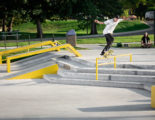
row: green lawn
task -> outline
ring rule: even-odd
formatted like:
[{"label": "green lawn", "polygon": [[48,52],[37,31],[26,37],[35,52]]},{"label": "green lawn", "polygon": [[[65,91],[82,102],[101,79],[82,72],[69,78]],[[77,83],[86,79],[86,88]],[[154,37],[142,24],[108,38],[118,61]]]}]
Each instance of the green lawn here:
[{"label": "green lawn", "polygon": [[[56,21],[51,21],[47,20],[46,22],[42,24],[43,31],[44,33],[43,37],[46,38],[54,36],[52,35],[53,33],[55,37],[65,37],[67,32],[72,29],[76,29],[75,30],[78,36],[81,35],[85,35],[87,34],[87,30],[86,29],[84,30],[78,28],[78,22],[76,20]],[[114,32],[124,32],[128,31],[139,30],[148,28],[150,27],[143,23],[142,23],[139,21],[124,21],[120,23],[119,24],[116,28]],[[30,23],[24,23],[13,27],[14,30],[19,30],[21,35],[20,38],[25,39],[29,37],[34,38],[36,37],[36,25],[32,23],[28,22]],[[98,34],[102,34],[103,28],[104,30],[105,25],[101,25],[97,24],[97,26]],[[90,33],[90,25],[89,28],[88,32]]]},{"label": "green lawn", "polygon": [[[121,43],[119,42],[124,43],[139,42],[141,41],[142,35],[137,35],[133,36],[126,36],[114,37],[114,43]],[[77,42],[79,44],[105,44],[106,42],[105,37],[100,37],[102,38],[96,38],[82,39],[78,39]],[[153,35],[154,34],[150,35],[149,36],[152,42],[153,40]]]},{"label": "green lawn", "polygon": [[[114,37],[115,41],[114,39],[114,43],[121,43],[119,42],[124,43],[141,42],[139,41],[141,41],[142,35],[136,35],[134,36],[126,36]],[[106,42],[105,37],[100,37],[102,38],[96,38],[82,39],[77,39],[77,44],[105,44]],[[7,47],[16,46],[16,43],[12,42],[8,43],[7,42]],[[27,42],[21,42],[17,45],[22,46],[30,44]],[[153,35],[153,34],[148,36],[150,37],[150,38],[153,43],[154,36]],[[66,40],[60,40],[60,43],[65,44],[66,42]],[[4,43],[0,43],[0,47],[4,47],[5,46]],[[36,43],[38,42],[31,41],[31,44]]]},{"label": "green lawn", "polygon": [[[78,23],[76,20],[58,21],[51,21],[47,20],[46,23],[44,23],[42,24],[44,33],[44,37],[49,38],[47,37],[52,37],[52,35],[53,33],[55,37],[59,37],[61,36],[65,37],[68,30],[75,29],[77,36],[84,35],[86,35],[86,30],[82,30],[78,28]],[[120,23],[119,23],[114,32],[123,32],[137,30],[149,28],[150,27],[139,21],[124,21]],[[36,37],[36,25],[33,24],[29,22],[30,23],[24,23],[13,27],[14,30],[19,30],[21,35],[20,34],[20,38],[24,39],[28,39],[29,37],[34,38]],[[135,36],[131,36],[115,37],[115,41],[113,42],[117,43],[122,42],[120,43],[133,42],[140,42],[142,35],[137,35]],[[106,41],[104,37],[102,37],[100,38],[80,39],[77,40],[77,43],[80,44],[105,44],[106,42]],[[101,34],[105,26],[97,24],[98,33]],[[24,46],[30,44],[27,42],[19,42],[18,46]],[[16,46],[16,43],[10,42],[11,43],[7,43],[7,47]],[[59,41],[63,44],[67,42],[65,40],[61,40]],[[5,46],[3,42],[1,42],[0,45],[0,47],[4,47]],[[151,40],[153,40],[153,35],[150,35]],[[31,41],[31,45],[32,44],[37,42]],[[89,27],[89,31],[90,33],[90,29]]]},{"label": "green lawn", "polygon": [[[10,47],[17,46],[17,43],[15,42],[8,42],[7,44],[6,42],[6,47]],[[20,46],[24,46],[29,45],[29,42],[19,42],[18,44],[19,48]],[[0,47],[5,47],[5,45],[2,41],[0,44]],[[31,41],[30,44],[38,43],[38,41]]]}]

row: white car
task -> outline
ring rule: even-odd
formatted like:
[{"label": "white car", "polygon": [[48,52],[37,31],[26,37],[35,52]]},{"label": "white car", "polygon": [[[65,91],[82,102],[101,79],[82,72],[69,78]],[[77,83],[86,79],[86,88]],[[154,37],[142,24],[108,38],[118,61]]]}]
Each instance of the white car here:
[{"label": "white car", "polygon": [[154,11],[149,11],[145,13],[145,19],[148,20],[153,20],[154,18]]}]

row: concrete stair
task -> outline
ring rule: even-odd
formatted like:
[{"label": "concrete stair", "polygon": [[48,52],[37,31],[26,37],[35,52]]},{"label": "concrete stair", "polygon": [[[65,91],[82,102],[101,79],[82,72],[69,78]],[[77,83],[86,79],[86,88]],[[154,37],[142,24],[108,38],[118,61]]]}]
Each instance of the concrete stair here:
[{"label": "concrete stair", "polygon": [[[102,66],[103,67],[98,69],[98,73],[107,74],[120,74],[135,75],[141,75],[150,76],[154,76],[155,74],[155,70],[143,69],[133,69],[129,68],[131,69],[118,68],[114,69],[115,68],[105,68]],[[74,71],[81,73],[85,72],[86,73],[96,73],[96,69],[94,68],[79,68],[74,70]]]},{"label": "concrete stair", "polygon": [[[124,81],[133,82],[155,82],[155,76],[146,76],[142,75],[144,76],[138,75],[131,75],[125,74],[127,75],[123,74],[99,74],[98,76],[99,80],[105,81],[104,80],[118,81],[122,81],[126,82]],[[96,74],[94,73],[83,73],[67,72],[60,72],[59,75],[65,78],[70,78],[85,79],[92,80],[96,79]]]},{"label": "concrete stair", "polygon": [[[117,64],[117,68],[115,69],[114,70],[113,65],[101,66],[98,71],[99,73],[98,78],[100,79],[96,80],[96,72],[95,65],[90,63],[88,63],[87,65],[83,65],[82,62],[80,64],[72,62],[74,60],[67,60],[68,58],[67,59],[59,60],[60,63],[65,65],[69,66],[69,69],[65,70],[62,70],[58,72],[58,75],[44,75],[44,79],[51,83],[58,84],[80,85],[96,86],[111,87],[115,87],[132,88],[136,88],[148,90],[150,91],[151,85],[155,84],[155,71],[154,66],[147,65],[121,64]],[[90,67],[89,64],[90,64],[92,65]],[[77,61],[80,62],[80,61],[81,60]]]},{"label": "concrete stair", "polygon": [[82,78],[79,79],[75,78],[70,78],[57,75],[58,76],[48,75],[44,75],[44,79],[51,83],[56,84],[60,84],[75,85],[82,85],[93,86],[108,87],[112,87],[127,88],[135,88],[142,89],[144,88],[144,84],[140,83],[132,82],[124,82],[112,81],[104,80],[106,81],[100,80],[91,80],[84,78],[86,79]]},{"label": "concrete stair", "polygon": [[144,76],[138,75],[130,75],[112,74],[99,74],[99,80],[95,80],[95,74],[93,73],[77,73],[69,71],[70,72],[65,71],[67,72],[59,72],[58,75],[44,75],[44,79],[51,83],[57,84],[61,84],[78,85],[83,85],[94,86],[111,87],[131,88],[135,88],[149,90],[150,92],[151,88],[151,85],[155,84],[155,76],[148,76],[142,75]]},{"label": "concrete stair", "polygon": [[5,64],[0,65],[0,79],[6,79],[14,77],[18,75],[20,75],[29,72],[33,71],[50,66],[51,65],[58,64],[60,68],[71,69],[71,68],[75,68],[76,66],[87,67],[89,66],[89,62],[79,59],[73,58],[75,57],[70,57],[60,54],[59,54],[56,52],[49,52],[45,53],[33,56],[20,60],[11,63],[11,73],[7,73],[6,71],[7,69]]},{"label": "concrete stair", "polygon": [[4,84],[0,84],[1,86],[5,84],[6,83],[1,81],[3,80],[18,75],[35,70],[46,67],[53,64],[58,64],[59,66],[59,71],[57,75],[44,75],[44,82],[47,83],[61,84],[82,85],[98,86],[107,87],[113,87],[132,88],[136,88],[148,90],[150,91],[151,85],[155,85],[155,66],[151,65],[140,65],[132,63],[118,63],[116,69],[113,68],[113,65],[110,65],[100,66],[98,70],[99,75],[98,76],[99,80],[96,80],[96,72],[95,63],[89,62],[76,57],[72,57],[53,52],[47,52],[49,53],[44,53],[20,60],[16,62],[11,63],[11,68],[12,72],[10,73],[6,73],[6,65],[1,65],[0,68],[1,73],[0,75],[1,83],[3,83]]}]

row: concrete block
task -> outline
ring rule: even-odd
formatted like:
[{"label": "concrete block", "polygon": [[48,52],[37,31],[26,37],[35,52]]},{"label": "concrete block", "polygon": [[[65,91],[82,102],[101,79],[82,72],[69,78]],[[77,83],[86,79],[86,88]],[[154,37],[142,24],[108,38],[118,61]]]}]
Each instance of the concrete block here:
[{"label": "concrete block", "polygon": [[77,39],[76,35],[67,35],[66,38],[66,43],[68,43],[75,47],[76,47],[76,43],[77,45],[76,40]]}]

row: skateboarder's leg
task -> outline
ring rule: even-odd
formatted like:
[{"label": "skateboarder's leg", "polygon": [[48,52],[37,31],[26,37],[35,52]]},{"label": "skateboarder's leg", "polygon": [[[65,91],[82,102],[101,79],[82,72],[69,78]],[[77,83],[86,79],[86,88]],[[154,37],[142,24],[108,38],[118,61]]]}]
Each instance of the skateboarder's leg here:
[{"label": "skateboarder's leg", "polygon": [[107,44],[104,48],[101,53],[101,55],[104,55],[105,51],[108,51],[110,48],[114,40],[114,39],[111,34],[106,34],[105,36]]},{"label": "skateboarder's leg", "polygon": [[107,52],[109,50],[114,40],[113,36],[110,34],[108,34],[108,39],[109,41],[107,45]]}]

